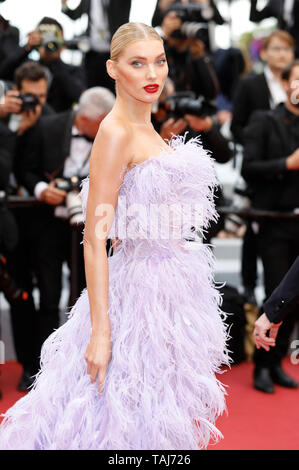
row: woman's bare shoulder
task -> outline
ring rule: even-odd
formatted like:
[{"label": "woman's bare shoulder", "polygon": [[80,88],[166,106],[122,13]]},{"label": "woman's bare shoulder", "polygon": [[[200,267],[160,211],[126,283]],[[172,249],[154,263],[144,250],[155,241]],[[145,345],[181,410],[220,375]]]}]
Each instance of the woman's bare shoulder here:
[{"label": "woman's bare shoulder", "polygon": [[112,163],[113,162],[126,165],[131,161],[131,147],[132,135],[131,130],[124,122],[119,119],[108,116],[101,122],[94,144],[94,153],[104,161]]},{"label": "woman's bare shoulder", "polygon": [[132,130],[130,126],[123,120],[110,114],[108,114],[102,121],[99,127],[98,135],[99,134],[104,137],[107,136],[113,137],[117,140],[131,139],[132,134]]}]

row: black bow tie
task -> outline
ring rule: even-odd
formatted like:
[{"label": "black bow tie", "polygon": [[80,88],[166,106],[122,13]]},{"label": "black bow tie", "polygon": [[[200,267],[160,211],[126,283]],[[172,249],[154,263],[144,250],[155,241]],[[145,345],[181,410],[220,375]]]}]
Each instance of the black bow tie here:
[{"label": "black bow tie", "polygon": [[94,139],[87,136],[83,134],[76,134],[72,135],[72,138],[82,138],[91,143],[95,142],[94,141]]}]

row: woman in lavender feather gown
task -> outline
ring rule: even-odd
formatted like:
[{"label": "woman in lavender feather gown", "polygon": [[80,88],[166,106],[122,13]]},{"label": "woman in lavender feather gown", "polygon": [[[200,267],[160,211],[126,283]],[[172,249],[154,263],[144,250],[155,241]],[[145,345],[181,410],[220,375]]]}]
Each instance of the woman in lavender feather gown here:
[{"label": "woman in lavender feather gown", "polygon": [[[190,249],[186,240],[192,226],[200,226],[203,232],[217,216],[213,200],[213,191],[217,184],[212,160],[196,137],[186,143],[182,137],[173,137],[168,146],[155,131],[151,123],[151,105],[159,97],[168,73],[163,41],[153,28],[140,23],[127,23],[118,29],[111,41],[111,58],[107,62],[107,72],[116,81],[116,105],[101,124],[92,149],[89,177],[83,181],[81,193],[85,224],[83,242],[87,285],[69,312],[68,321],[51,334],[43,345],[41,353],[41,368],[29,393],[14,404],[6,413],[0,428],[0,449],[152,449],[205,449],[210,441],[222,437],[215,425],[216,418],[225,410],[225,388],[216,376],[228,362],[226,316],[220,309],[221,297],[214,284],[213,274],[214,258],[209,246],[199,243],[197,250]],[[106,239],[114,238],[114,256],[107,258]]]}]

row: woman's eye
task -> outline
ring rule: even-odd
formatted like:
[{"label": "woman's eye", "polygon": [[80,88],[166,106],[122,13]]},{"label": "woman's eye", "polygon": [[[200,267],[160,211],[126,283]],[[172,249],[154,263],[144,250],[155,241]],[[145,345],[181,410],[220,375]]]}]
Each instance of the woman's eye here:
[{"label": "woman's eye", "polygon": [[135,61],[131,64],[137,67],[141,66],[142,65],[141,62],[137,61]]},{"label": "woman's eye", "polygon": [[160,64],[164,64],[166,61],[166,59],[161,59],[156,63]]}]

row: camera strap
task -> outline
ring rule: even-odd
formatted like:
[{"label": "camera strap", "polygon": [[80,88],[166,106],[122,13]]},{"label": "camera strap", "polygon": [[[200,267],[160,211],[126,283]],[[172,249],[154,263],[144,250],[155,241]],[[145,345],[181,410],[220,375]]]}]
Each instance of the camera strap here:
[{"label": "camera strap", "polygon": [[82,169],[84,168],[85,164],[89,161],[91,154],[91,150],[89,150],[84,160],[78,169],[78,175],[78,176],[82,176],[80,175],[79,174],[80,174]]}]

